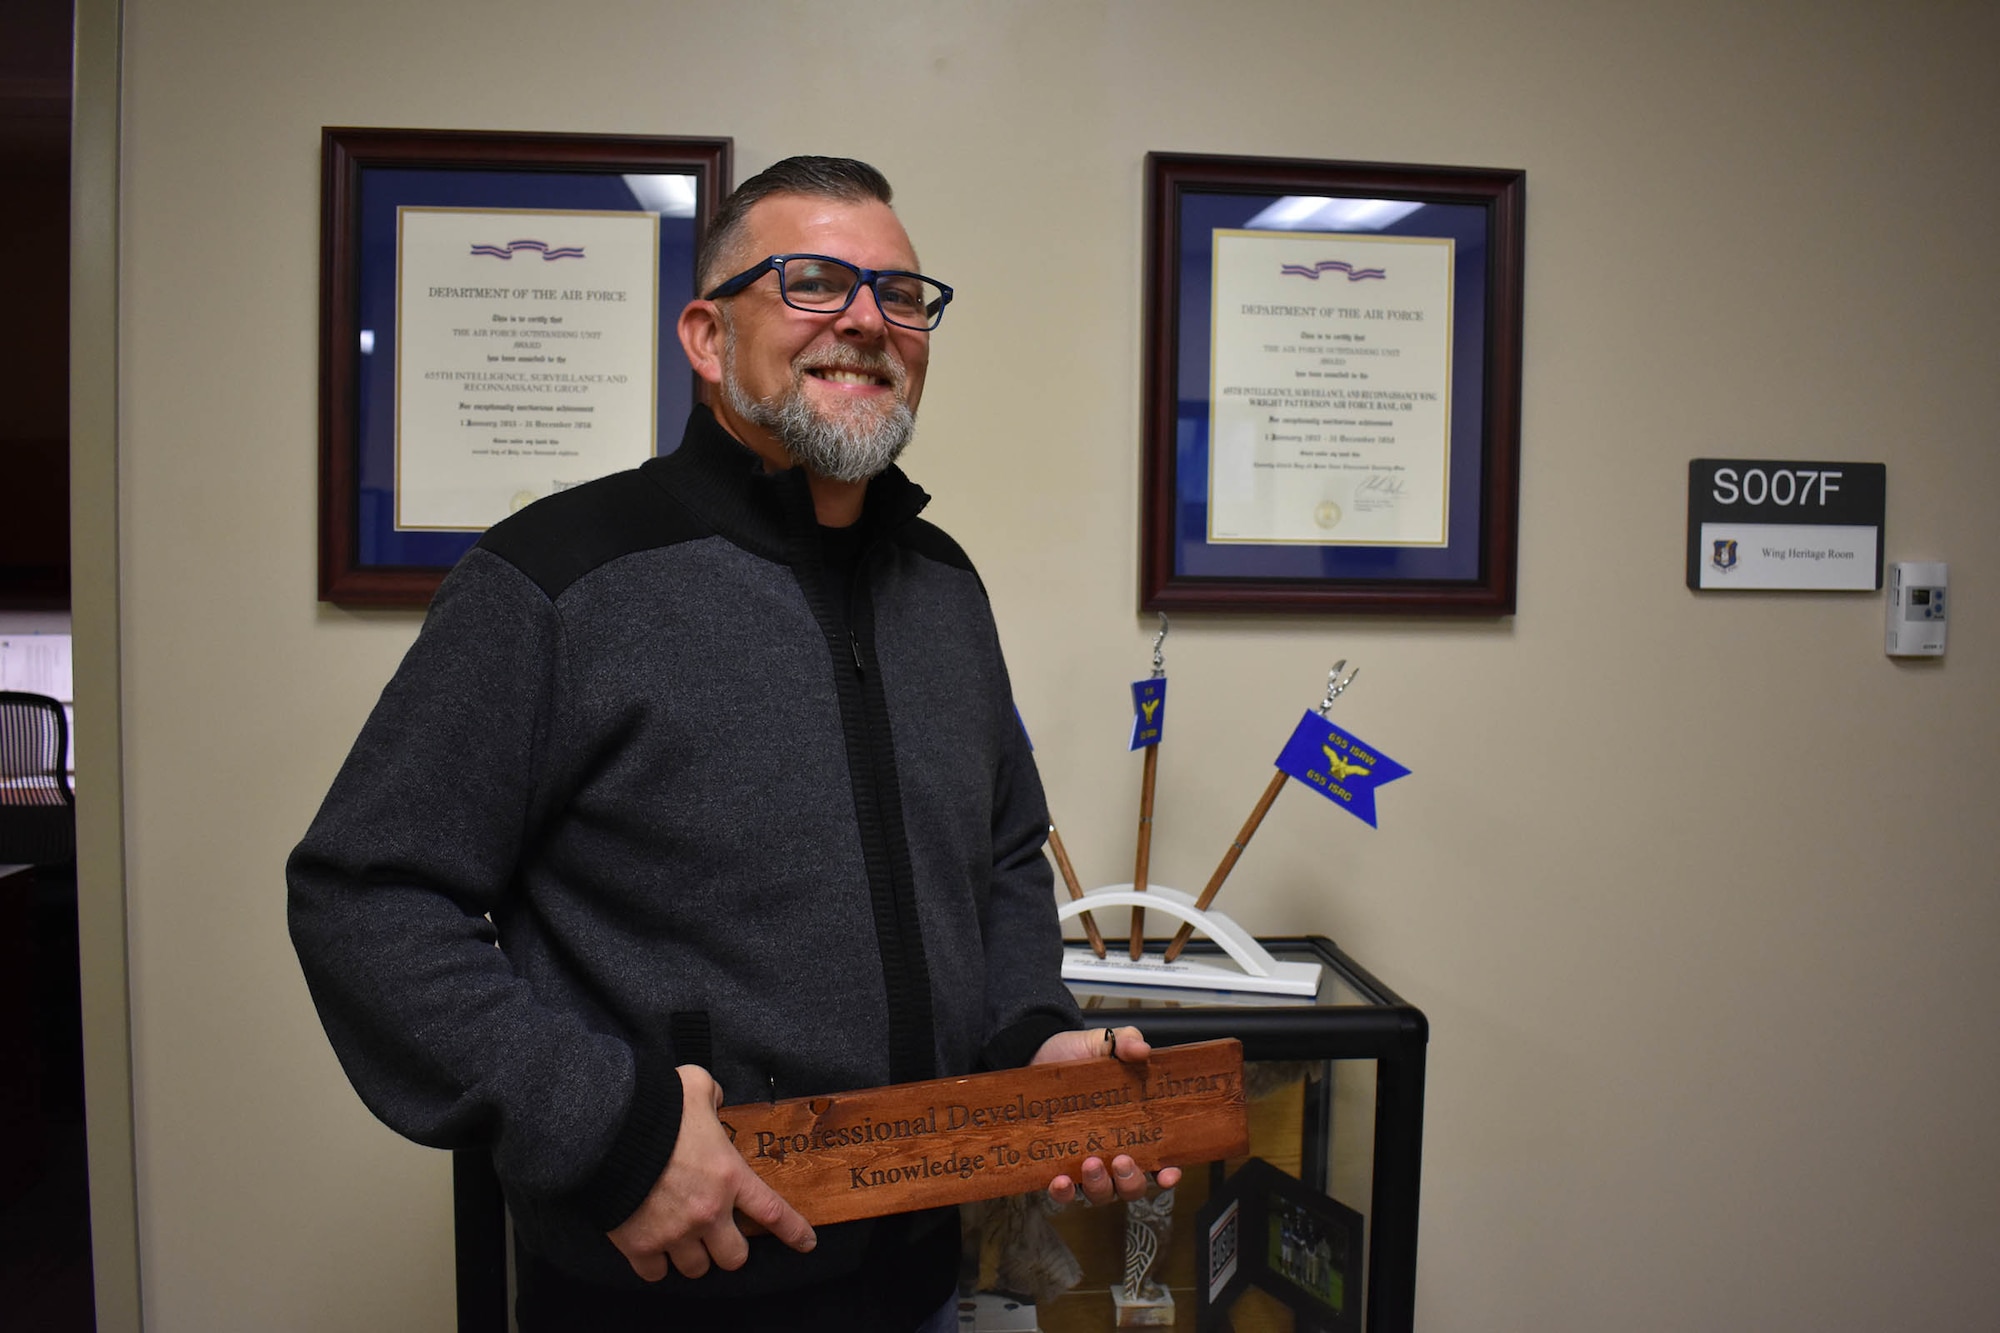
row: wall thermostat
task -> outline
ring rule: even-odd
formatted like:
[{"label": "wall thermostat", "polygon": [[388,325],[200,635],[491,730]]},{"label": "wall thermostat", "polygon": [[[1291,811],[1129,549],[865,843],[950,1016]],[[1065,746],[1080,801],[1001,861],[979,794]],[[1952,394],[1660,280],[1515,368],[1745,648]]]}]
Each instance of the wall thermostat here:
[{"label": "wall thermostat", "polygon": [[1941,656],[1945,652],[1947,619],[1947,567],[1946,563],[1900,562],[1893,564],[1888,582],[1886,651],[1889,656]]}]

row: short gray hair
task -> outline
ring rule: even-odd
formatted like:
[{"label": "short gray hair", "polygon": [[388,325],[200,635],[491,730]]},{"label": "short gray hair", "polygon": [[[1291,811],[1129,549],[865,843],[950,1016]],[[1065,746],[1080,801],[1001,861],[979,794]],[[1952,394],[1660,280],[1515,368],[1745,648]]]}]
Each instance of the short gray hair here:
[{"label": "short gray hair", "polygon": [[742,241],[751,208],[763,199],[785,193],[857,203],[874,201],[892,203],[892,186],[878,169],[855,159],[814,156],[795,156],[781,160],[739,185],[720,206],[701,245],[697,261],[698,291],[705,292],[730,275],[719,271]]}]

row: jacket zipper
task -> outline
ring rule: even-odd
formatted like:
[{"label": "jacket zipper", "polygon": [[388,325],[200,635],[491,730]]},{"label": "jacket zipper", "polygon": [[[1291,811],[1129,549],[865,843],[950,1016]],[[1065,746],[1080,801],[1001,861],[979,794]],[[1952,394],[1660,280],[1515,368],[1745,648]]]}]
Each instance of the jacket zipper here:
[{"label": "jacket zipper", "polygon": [[[935,1030],[926,960],[914,913],[913,886],[899,884],[895,866],[899,859],[907,865],[908,847],[897,857],[900,811],[894,810],[899,790],[889,738],[872,727],[871,687],[881,688],[870,676],[857,627],[856,604],[868,562],[870,542],[857,551],[845,591],[831,585],[823,558],[818,562],[819,586],[831,609],[838,607],[854,670],[851,714],[843,697],[839,704],[842,731],[849,748],[850,769],[857,796],[864,796],[872,815],[859,829],[884,973],[885,997],[890,1007],[888,1039],[892,1082],[914,1081],[935,1076]],[[887,727],[887,700],[883,698],[881,725]],[[837,699],[847,692],[836,688]]]}]

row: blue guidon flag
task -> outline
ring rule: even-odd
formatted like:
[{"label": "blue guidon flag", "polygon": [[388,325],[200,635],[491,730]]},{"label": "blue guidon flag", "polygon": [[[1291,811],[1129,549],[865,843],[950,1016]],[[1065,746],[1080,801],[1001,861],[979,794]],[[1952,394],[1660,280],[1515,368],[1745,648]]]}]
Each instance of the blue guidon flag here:
[{"label": "blue guidon flag", "polygon": [[1380,786],[1408,775],[1411,771],[1309,709],[1276,760],[1276,767],[1370,825],[1376,827],[1375,790]]},{"label": "blue guidon flag", "polygon": [[1163,736],[1165,695],[1168,680],[1163,676],[1135,682],[1131,685],[1134,711],[1133,726],[1129,749],[1136,750],[1157,745]]}]

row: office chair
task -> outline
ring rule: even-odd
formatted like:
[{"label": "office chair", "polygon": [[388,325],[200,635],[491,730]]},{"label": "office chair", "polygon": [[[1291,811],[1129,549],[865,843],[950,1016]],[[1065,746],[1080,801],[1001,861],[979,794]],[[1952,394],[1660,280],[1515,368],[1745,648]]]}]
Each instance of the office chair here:
[{"label": "office chair", "polygon": [[61,703],[47,696],[0,690],[0,864],[61,865],[75,859],[74,797],[66,769],[67,723]]}]

